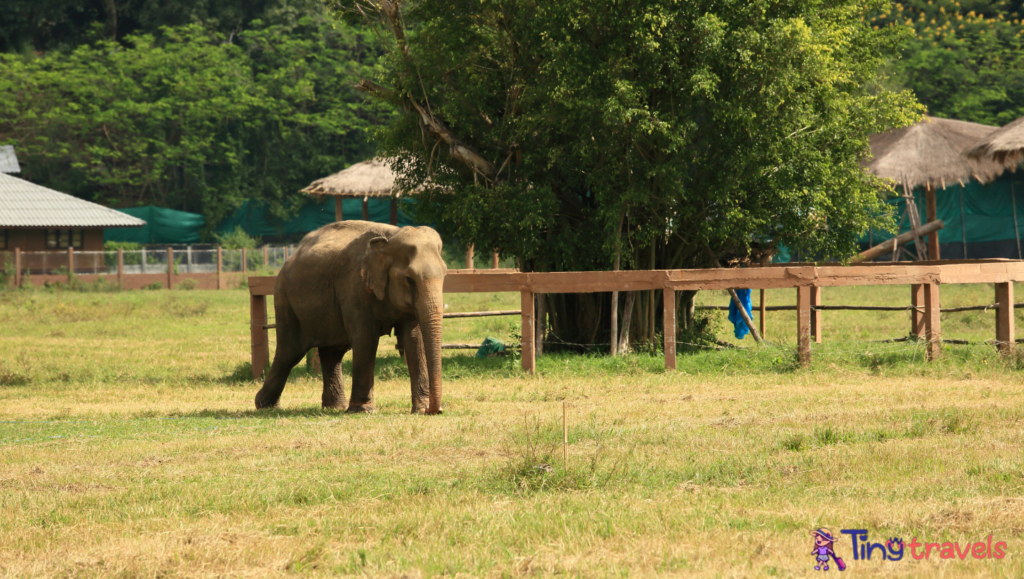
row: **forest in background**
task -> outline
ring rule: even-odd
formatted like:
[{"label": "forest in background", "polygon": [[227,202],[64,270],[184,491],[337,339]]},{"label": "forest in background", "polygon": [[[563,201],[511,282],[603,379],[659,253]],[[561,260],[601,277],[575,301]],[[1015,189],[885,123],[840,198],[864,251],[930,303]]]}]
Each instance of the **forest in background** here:
[{"label": "forest in background", "polygon": [[[380,40],[357,23],[332,20],[319,0],[266,0],[242,3],[220,0],[6,0],[0,24],[0,143],[16,145],[26,179],[115,207],[156,205],[204,214],[210,231],[248,198],[264,201],[274,216],[287,219],[307,200],[296,192],[313,180],[370,156],[376,151],[369,132],[393,118],[390,111],[351,88],[359,79],[376,77],[381,51]],[[909,0],[879,11],[871,22],[876,27],[911,25],[916,33],[902,45],[902,58],[888,64],[888,89],[911,89],[932,115],[1002,125],[1024,114],[1023,1],[968,0],[958,1]]]}]

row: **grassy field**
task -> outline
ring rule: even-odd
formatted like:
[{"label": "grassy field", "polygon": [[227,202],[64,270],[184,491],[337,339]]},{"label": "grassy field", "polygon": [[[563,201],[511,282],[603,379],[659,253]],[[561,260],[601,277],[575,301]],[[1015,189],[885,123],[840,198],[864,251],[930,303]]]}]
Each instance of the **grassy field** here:
[{"label": "grassy field", "polygon": [[[680,353],[678,372],[664,373],[660,356],[542,356],[535,377],[522,375],[515,358],[475,360],[470,352],[450,352],[445,359],[445,415],[438,417],[409,416],[409,385],[391,338],[383,338],[377,371],[377,414],[355,416],[320,411],[319,379],[296,368],[277,411],[252,410],[257,384],[248,378],[248,300],[245,291],[145,291],[100,294],[38,291],[0,293],[0,576],[124,577],[346,575],[394,576],[632,576],[813,577],[812,529],[868,529],[870,541],[984,542],[989,535],[1008,544],[1004,559],[912,559],[908,546],[902,561],[855,560],[846,534],[835,546],[854,576],[915,577],[1024,577],[1024,377],[1015,359],[1003,360],[987,345],[946,346],[941,362],[925,363],[921,344],[870,342],[907,335],[907,314],[825,312],[825,344],[815,347],[813,367],[799,370],[793,363],[794,312],[771,313],[767,346]],[[515,317],[446,321],[445,342],[478,342],[486,336],[509,339]],[[825,304],[906,304],[909,288],[824,289]],[[979,342],[994,338],[992,312],[943,315],[944,335]],[[518,309],[518,295],[446,295],[447,311]],[[991,286],[942,287],[943,306],[993,302]],[[562,402],[568,405],[569,463],[562,464]],[[794,291],[770,291],[769,304],[795,303]],[[724,293],[705,292],[700,303],[727,304]],[[720,339],[736,342],[723,324]]]}]

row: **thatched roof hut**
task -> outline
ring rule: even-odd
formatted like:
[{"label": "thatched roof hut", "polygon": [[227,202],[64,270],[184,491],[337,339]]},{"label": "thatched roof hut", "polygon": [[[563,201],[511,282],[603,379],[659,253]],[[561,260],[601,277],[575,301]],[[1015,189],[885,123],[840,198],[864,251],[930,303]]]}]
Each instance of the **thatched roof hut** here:
[{"label": "thatched roof hut", "polygon": [[944,188],[949,184],[967,181],[973,179],[983,183],[990,181],[1003,172],[1002,165],[990,159],[969,159],[964,152],[995,131],[996,127],[961,121],[931,117],[926,117],[923,121],[911,126],[871,136],[870,142],[873,158],[865,163],[866,168],[876,176],[893,179],[909,191],[919,186],[924,186],[932,190],[937,186]]},{"label": "thatched roof hut", "polygon": [[968,150],[967,154],[970,158],[978,160],[988,159],[996,162],[1007,168],[1015,168],[1024,158],[1024,116],[992,132]]},{"label": "thatched roof hut", "polygon": [[412,193],[396,188],[396,176],[385,159],[375,158],[352,165],[338,173],[316,180],[300,192],[310,194],[335,196],[335,216],[337,221],[343,221],[342,198],[363,198],[363,220],[369,220],[368,198],[373,197],[391,199],[391,224],[397,224],[397,200],[404,194]]}]

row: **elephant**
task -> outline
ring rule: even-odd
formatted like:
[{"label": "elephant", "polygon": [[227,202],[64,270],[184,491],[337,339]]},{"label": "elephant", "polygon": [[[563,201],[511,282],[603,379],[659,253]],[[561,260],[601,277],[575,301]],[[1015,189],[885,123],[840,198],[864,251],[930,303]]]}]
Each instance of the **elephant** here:
[{"label": "elephant", "polygon": [[351,397],[346,412],[373,412],[374,371],[379,338],[396,329],[411,379],[412,413],[437,414],[441,412],[443,283],[447,268],[442,257],[442,240],[435,230],[428,227],[400,227],[363,221],[346,221],[329,224],[306,235],[278,274],[274,291],[277,337],[274,360],[255,401],[256,408],[276,407],[291,369],[314,347],[318,348],[323,372],[322,407],[338,409],[346,408],[341,361],[347,350],[353,353]]}]

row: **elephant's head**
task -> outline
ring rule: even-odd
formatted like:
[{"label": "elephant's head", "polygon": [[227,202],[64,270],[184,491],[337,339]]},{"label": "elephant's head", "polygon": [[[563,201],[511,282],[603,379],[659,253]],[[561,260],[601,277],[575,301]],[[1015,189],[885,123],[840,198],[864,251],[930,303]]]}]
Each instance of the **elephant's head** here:
[{"label": "elephant's head", "polygon": [[367,288],[380,300],[385,300],[401,311],[415,313],[420,325],[429,379],[429,398],[428,415],[440,412],[442,388],[441,365],[443,299],[443,283],[447,270],[442,255],[442,241],[437,232],[428,227],[404,227],[389,238],[375,237],[368,239],[362,265],[362,276]]}]

